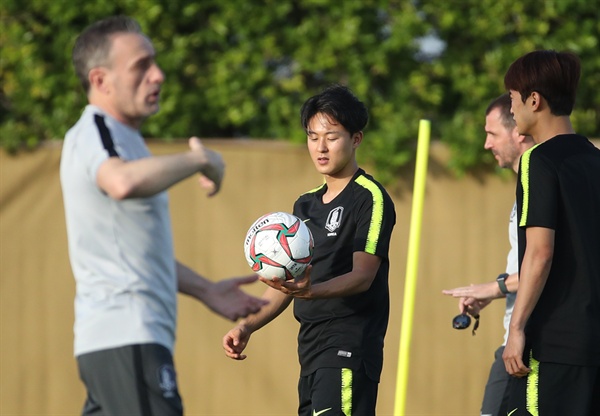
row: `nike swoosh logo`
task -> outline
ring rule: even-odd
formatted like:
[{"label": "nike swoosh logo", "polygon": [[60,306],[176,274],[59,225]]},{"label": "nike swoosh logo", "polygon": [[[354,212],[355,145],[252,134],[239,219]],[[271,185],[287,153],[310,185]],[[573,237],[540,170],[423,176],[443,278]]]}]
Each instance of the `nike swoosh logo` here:
[{"label": "nike swoosh logo", "polygon": [[508,416],[510,416],[518,410],[518,408],[513,409],[515,410],[510,411],[507,415]]},{"label": "nike swoosh logo", "polygon": [[[310,221],[310,218],[303,220],[304,224],[305,223]],[[329,410],[331,409],[326,409]]]},{"label": "nike swoosh logo", "polygon": [[333,408],[328,408],[317,412],[316,410],[313,410],[313,416],[318,416],[332,409]]}]

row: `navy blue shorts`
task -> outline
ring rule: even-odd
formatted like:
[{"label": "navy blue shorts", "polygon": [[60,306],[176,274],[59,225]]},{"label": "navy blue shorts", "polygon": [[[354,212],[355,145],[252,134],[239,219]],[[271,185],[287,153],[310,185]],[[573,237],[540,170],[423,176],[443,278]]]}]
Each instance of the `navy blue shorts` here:
[{"label": "navy blue shorts", "polygon": [[77,357],[80,376],[87,390],[87,399],[81,414],[98,416],[105,415],[181,416],[183,412],[182,401],[178,391],[176,377],[171,353],[166,347],[156,344],[142,344],[122,347],[84,354]]}]

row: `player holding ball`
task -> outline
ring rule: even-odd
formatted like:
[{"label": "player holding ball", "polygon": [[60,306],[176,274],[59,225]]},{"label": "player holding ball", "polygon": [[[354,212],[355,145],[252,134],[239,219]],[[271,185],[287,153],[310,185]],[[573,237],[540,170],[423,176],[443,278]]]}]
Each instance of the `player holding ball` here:
[{"label": "player holding ball", "polygon": [[307,134],[308,150],[318,172],[324,176],[324,184],[300,196],[294,205],[293,214],[305,222],[314,237],[314,257],[304,275],[294,280],[260,279],[269,286],[262,297],[270,302],[258,312],[242,320],[223,337],[223,347],[227,356],[237,360],[245,359],[243,352],[252,334],[278,316],[294,301],[294,315],[300,324],[298,351],[301,371],[298,387],[299,401],[298,414],[302,416],[325,415],[375,415],[378,386],[383,363],[383,345],[389,317],[389,245],[395,221],[394,205],[386,190],[357,164],[356,151],[363,141],[363,130],[368,120],[367,108],[345,86],[333,85],[306,101],[301,110],[301,123]]}]

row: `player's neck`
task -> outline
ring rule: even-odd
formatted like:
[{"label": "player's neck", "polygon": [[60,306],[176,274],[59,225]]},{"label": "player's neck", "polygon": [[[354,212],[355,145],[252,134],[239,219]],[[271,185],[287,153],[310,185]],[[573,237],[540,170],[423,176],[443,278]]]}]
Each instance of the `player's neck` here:
[{"label": "player's neck", "polygon": [[135,130],[139,131],[141,127],[143,120],[142,118],[135,118],[127,117],[123,112],[119,111],[117,107],[103,97],[99,95],[95,94],[91,94],[88,98],[89,105],[90,104],[100,108],[107,114],[121,123]]},{"label": "player's neck", "polygon": [[532,135],[536,144],[542,143],[556,136],[566,134],[575,134],[575,131],[572,126],[569,116],[556,116],[550,115],[539,122],[538,124],[538,128]]},{"label": "player's neck", "polygon": [[323,196],[323,202],[328,203],[341,193],[352,179],[352,178],[358,169],[358,166],[354,166],[353,170],[348,170],[342,173],[334,175],[328,175],[324,178],[327,185],[327,190]]}]

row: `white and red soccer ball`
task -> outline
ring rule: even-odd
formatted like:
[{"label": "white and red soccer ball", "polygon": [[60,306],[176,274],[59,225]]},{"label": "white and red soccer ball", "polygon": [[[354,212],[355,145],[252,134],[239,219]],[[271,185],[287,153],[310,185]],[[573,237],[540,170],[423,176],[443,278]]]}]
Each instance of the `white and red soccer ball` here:
[{"label": "white and red soccer ball", "polygon": [[277,277],[283,280],[289,280],[301,276],[312,260],[314,243],[310,230],[302,220],[291,214],[283,212],[273,212],[265,215],[256,220],[248,230],[244,243],[244,251],[246,260],[254,272],[267,279]]}]

